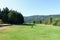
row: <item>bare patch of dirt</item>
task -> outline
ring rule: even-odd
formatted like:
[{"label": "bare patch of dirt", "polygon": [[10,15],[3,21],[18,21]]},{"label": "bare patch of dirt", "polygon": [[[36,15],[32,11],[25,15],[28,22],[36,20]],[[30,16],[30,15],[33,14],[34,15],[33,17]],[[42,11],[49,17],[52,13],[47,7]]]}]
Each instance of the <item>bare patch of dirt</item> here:
[{"label": "bare patch of dirt", "polygon": [[0,27],[11,26],[11,24],[0,24]]}]

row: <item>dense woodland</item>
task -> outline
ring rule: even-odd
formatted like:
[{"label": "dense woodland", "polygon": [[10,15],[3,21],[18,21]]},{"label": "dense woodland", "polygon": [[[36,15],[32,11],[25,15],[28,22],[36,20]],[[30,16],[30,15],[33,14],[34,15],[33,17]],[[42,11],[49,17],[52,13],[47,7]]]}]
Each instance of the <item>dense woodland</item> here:
[{"label": "dense woodland", "polygon": [[6,7],[5,9],[4,7],[2,11],[0,8],[0,23],[4,23],[11,24],[23,24],[24,22],[24,18],[22,14],[21,13],[14,10],[10,10]]}]

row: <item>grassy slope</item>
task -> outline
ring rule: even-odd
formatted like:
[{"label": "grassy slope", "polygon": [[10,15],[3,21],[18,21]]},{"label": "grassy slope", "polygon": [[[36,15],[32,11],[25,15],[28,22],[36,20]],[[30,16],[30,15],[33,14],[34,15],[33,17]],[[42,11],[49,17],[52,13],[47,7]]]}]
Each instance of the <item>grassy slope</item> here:
[{"label": "grassy slope", "polygon": [[0,40],[60,40],[60,27],[52,26],[46,25],[42,25],[36,24],[38,25],[34,26],[34,28],[31,28],[31,26],[27,27],[29,26],[17,25],[16,25],[9,27],[0,28]]}]

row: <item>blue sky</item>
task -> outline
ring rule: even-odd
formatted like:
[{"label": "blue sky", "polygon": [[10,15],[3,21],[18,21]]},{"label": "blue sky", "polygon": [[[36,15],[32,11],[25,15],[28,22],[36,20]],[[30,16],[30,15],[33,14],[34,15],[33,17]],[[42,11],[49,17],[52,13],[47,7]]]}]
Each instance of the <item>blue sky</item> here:
[{"label": "blue sky", "polygon": [[20,12],[25,16],[38,15],[51,15],[55,14],[53,15],[60,14],[60,0],[0,0],[0,7],[1,9],[5,7],[8,7],[9,9],[18,10],[16,11]]}]

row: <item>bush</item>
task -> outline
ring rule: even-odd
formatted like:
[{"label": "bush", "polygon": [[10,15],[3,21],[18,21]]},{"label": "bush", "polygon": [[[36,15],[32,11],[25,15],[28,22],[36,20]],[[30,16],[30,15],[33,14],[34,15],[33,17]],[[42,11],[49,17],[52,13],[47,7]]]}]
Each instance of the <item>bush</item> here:
[{"label": "bush", "polygon": [[53,22],[53,25],[58,26],[60,26],[60,21],[56,20],[54,24]]},{"label": "bush", "polygon": [[35,22],[37,21],[33,21],[33,24],[37,23]]}]

